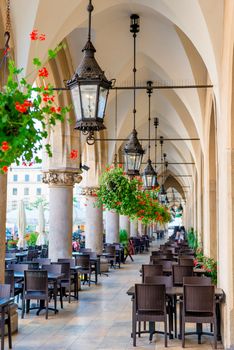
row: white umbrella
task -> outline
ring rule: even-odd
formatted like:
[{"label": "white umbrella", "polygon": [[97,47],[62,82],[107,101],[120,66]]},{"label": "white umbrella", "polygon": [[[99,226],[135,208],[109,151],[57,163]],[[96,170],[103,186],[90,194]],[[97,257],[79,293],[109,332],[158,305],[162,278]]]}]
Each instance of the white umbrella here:
[{"label": "white umbrella", "polygon": [[38,208],[38,230],[39,234],[36,243],[36,245],[42,245],[47,244],[48,238],[47,240],[47,236],[45,232],[45,224],[44,209],[42,204],[40,204]]},{"label": "white umbrella", "polygon": [[18,248],[25,248],[27,244],[26,245],[26,241],[24,237],[26,229],[26,217],[24,204],[23,200],[20,200],[18,210],[18,237],[19,239],[17,245]]}]

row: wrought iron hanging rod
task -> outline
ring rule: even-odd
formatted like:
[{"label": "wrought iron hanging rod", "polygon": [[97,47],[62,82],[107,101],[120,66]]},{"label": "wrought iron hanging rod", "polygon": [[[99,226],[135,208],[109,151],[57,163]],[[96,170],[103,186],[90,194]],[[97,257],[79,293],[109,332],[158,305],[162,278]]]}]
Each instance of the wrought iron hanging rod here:
[{"label": "wrought iron hanging rod", "polygon": [[[165,138],[162,140],[167,141],[200,141],[200,138]],[[97,141],[110,141],[108,142],[115,141],[128,141],[128,139],[124,138],[98,138],[94,140]],[[153,137],[152,139],[146,138],[140,138],[139,141],[160,141],[160,138],[154,139]]]},{"label": "wrought iron hanging rod", "polygon": [[[214,87],[213,84],[198,84],[194,85],[158,85],[152,86],[152,89],[199,89],[212,88]],[[135,90],[133,89],[140,90],[147,90],[147,86],[139,86],[133,87],[135,86],[113,86],[109,89],[112,90]],[[69,90],[68,88],[64,87],[61,87],[57,88],[53,88],[53,90]]]},{"label": "wrought iron hanging rod", "polygon": [[[169,166],[170,164],[173,165],[195,165],[195,162],[168,162]],[[160,165],[165,164],[161,162],[157,162],[156,165]],[[122,162],[118,162],[118,164],[125,164]],[[147,164],[147,162],[143,162],[140,164]],[[153,164],[155,164],[154,162]]]},{"label": "wrought iron hanging rod", "polygon": [[[194,85],[156,85],[152,86],[152,89],[195,89],[213,88],[213,84],[196,84]],[[113,90],[131,90],[135,88],[132,86],[114,86],[110,88]],[[136,86],[135,89],[139,90],[143,89],[146,90],[147,88],[147,86]]]}]

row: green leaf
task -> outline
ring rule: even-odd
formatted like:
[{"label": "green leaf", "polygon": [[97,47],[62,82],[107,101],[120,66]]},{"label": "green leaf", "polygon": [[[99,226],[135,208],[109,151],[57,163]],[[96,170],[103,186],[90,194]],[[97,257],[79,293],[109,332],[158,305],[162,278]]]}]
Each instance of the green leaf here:
[{"label": "green leaf", "polygon": [[42,64],[40,60],[38,60],[40,59],[36,57],[34,58],[33,59],[33,63],[35,66],[40,67]]}]

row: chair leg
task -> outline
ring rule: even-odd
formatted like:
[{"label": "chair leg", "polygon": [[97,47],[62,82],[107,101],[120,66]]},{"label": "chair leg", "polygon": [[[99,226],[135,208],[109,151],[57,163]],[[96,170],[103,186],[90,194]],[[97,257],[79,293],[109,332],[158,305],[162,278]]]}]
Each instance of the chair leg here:
[{"label": "chair leg", "polygon": [[133,323],[133,335],[132,333],[133,339],[133,346],[136,347],[136,326],[137,320],[136,322],[135,316],[132,321]]},{"label": "chair leg", "polygon": [[68,301],[70,304],[71,300],[71,283],[70,285],[71,281],[69,284],[69,292],[68,290],[69,294],[69,298]]},{"label": "chair leg", "polygon": [[10,312],[10,308],[9,306],[8,313],[8,337],[9,349],[12,349],[12,342],[11,327],[11,317]]},{"label": "chair leg", "polygon": [[141,337],[141,321],[138,321],[138,337]]},{"label": "chair leg", "polygon": [[46,319],[48,319],[48,299],[47,297],[46,304]]},{"label": "chair leg", "polygon": [[24,318],[25,308],[25,299],[23,295],[22,302],[22,307],[21,318],[23,319]]},{"label": "chair leg", "polygon": [[217,322],[215,318],[214,323],[214,328],[213,326],[214,330],[214,348],[217,349]]},{"label": "chair leg", "polygon": [[165,317],[164,325],[164,329],[165,343],[165,347],[167,347],[167,314]]},{"label": "chair leg", "polygon": [[63,297],[62,288],[60,285],[60,299],[61,309],[63,309]]},{"label": "chair leg", "polygon": [[173,305],[174,309],[174,315],[175,329],[175,336],[177,339],[177,312],[176,305],[177,307],[176,299],[176,295],[174,298],[174,307]]},{"label": "chair leg", "polygon": [[181,333],[182,341],[182,346],[184,349],[185,345],[185,321],[183,315],[182,318],[182,335]]},{"label": "chair leg", "polygon": [[3,307],[1,314],[1,350],[4,350],[4,340],[5,324],[5,311]]}]

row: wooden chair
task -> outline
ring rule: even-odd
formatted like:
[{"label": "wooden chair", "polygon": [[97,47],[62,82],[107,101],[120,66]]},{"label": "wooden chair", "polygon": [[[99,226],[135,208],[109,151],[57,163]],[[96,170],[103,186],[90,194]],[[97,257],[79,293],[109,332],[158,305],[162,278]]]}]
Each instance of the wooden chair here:
[{"label": "wooden chair", "polygon": [[[182,324],[182,347],[185,348],[185,326],[186,322],[199,324],[206,323],[212,323],[214,326],[214,346],[217,350],[217,322],[216,318],[215,301],[215,287],[211,285],[189,285],[185,284],[183,287],[183,301]],[[200,337],[198,333],[198,343],[200,343]]]},{"label": "wooden chair", "polygon": [[45,301],[46,317],[47,320],[48,318],[48,305],[49,301],[48,284],[48,276],[47,271],[43,270],[25,270],[24,273],[24,286],[22,302],[22,312],[21,317],[24,318],[25,310],[25,301],[27,301],[27,312],[29,312],[30,308],[30,300],[36,300]]},{"label": "wooden chair", "polygon": [[165,347],[167,347],[167,321],[166,302],[165,285],[145,284],[135,284],[135,311],[133,317],[133,346],[136,347],[136,328],[137,322],[147,321],[156,322],[164,322],[164,327]]}]

